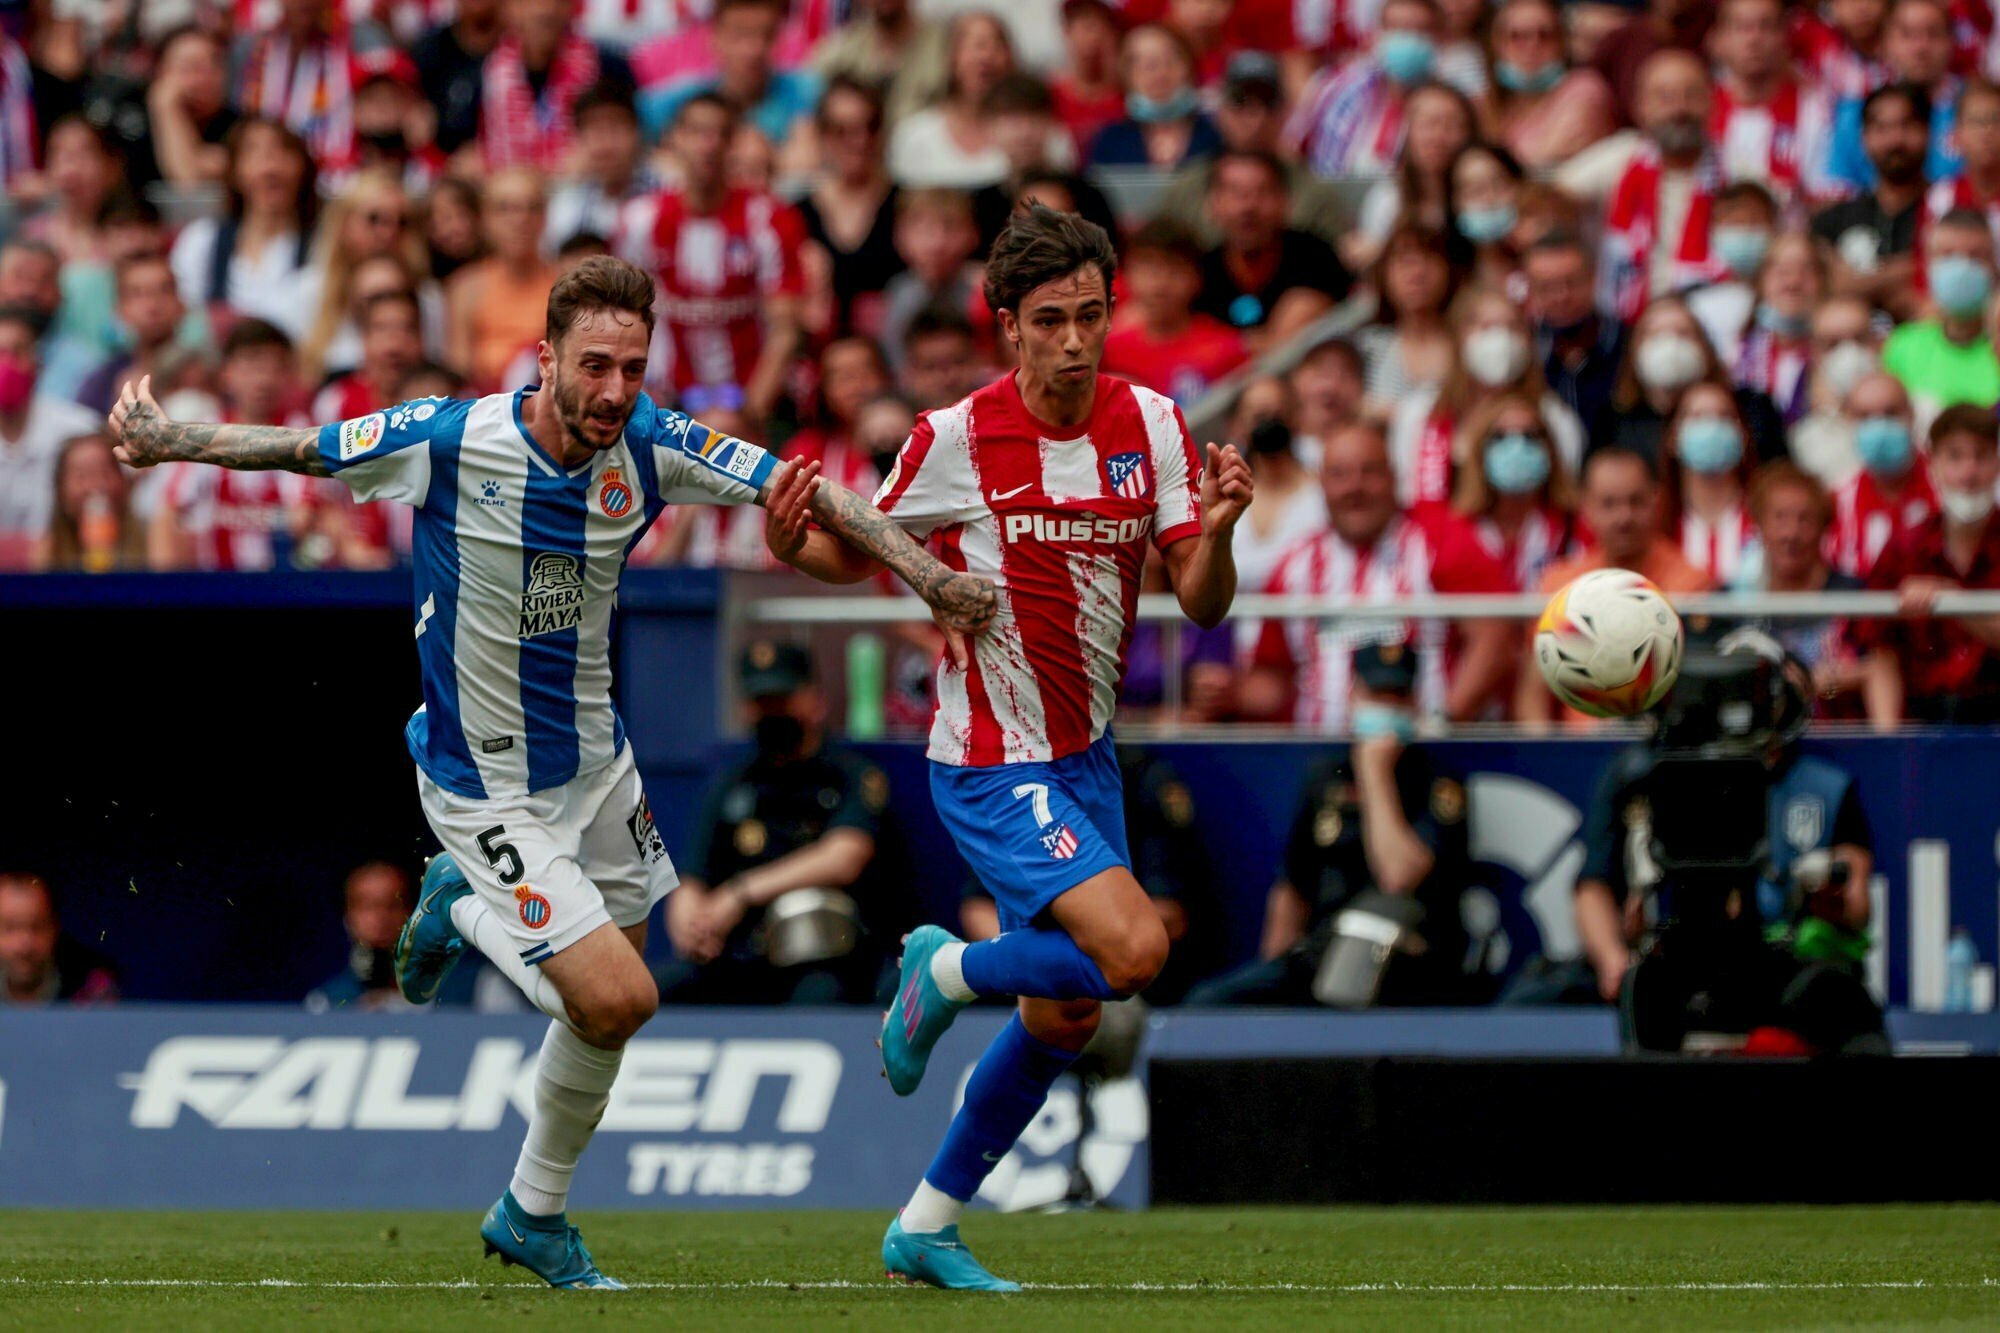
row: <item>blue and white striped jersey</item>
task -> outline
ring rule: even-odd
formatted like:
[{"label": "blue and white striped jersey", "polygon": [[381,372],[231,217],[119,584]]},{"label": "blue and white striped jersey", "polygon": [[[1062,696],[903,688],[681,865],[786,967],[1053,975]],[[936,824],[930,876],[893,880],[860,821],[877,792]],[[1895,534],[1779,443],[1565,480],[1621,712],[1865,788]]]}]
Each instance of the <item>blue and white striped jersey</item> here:
[{"label": "blue and white striped jersey", "polygon": [[474,799],[519,795],[555,787],[612,761],[624,746],[623,728],[612,702],[609,639],[621,572],[631,549],[668,502],[741,503],[753,501],[776,464],[764,450],[641,399],[619,444],[572,471],[560,467],[528,434],[521,420],[526,390],[471,401],[427,399],[321,428],[318,446],[323,461],[362,501],[393,500],[414,505],[415,626],[425,700],[406,728],[414,760],[443,788]]}]

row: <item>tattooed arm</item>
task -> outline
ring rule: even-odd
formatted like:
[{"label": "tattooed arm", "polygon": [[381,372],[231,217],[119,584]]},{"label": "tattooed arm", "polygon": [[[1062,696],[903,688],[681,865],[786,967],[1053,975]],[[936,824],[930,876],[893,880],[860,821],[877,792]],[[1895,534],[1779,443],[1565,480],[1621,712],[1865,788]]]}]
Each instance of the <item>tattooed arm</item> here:
[{"label": "tattooed arm", "polygon": [[150,377],[144,377],[135,386],[128,381],[109,418],[117,459],[131,467],[142,468],[173,461],[203,462],[239,470],[283,470],[317,476],[332,475],[317,451],[318,429],[172,422],[150,393]]}]

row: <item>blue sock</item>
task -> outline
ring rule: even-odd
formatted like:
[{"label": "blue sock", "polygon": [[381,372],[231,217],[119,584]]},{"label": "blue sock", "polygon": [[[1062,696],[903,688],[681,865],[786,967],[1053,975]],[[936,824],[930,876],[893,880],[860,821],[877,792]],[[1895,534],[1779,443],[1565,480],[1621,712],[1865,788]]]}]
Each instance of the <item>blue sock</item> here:
[{"label": "blue sock", "polygon": [[966,1086],[964,1100],[924,1178],[931,1186],[960,1201],[969,1200],[999,1160],[1003,1158],[1040,1110],[1053,1083],[1080,1054],[1045,1043],[1029,1033],[1017,1012],[984,1053]]},{"label": "blue sock", "polygon": [[1009,995],[1058,1000],[1087,999],[1110,1000],[1119,998],[1095,962],[1063,931],[1043,929],[1021,929],[966,946],[960,967],[965,984],[979,995]]}]

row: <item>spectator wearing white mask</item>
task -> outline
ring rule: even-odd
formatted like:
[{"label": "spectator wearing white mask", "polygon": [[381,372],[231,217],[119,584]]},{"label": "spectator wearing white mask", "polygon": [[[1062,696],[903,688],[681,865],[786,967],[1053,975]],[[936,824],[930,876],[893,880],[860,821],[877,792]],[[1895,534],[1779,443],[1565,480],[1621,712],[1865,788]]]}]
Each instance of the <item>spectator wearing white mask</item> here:
[{"label": "spectator wearing white mask", "polygon": [[1820,303],[1810,317],[1813,352],[1810,394],[1811,410],[1791,431],[1791,458],[1831,491],[1836,491],[1863,466],[1857,453],[1853,423],[1844,411],[1846,398],[1867,378],[1881,371],[1880,336],[1874,325],[1872,306],[1856,297],[1834,297]]}]

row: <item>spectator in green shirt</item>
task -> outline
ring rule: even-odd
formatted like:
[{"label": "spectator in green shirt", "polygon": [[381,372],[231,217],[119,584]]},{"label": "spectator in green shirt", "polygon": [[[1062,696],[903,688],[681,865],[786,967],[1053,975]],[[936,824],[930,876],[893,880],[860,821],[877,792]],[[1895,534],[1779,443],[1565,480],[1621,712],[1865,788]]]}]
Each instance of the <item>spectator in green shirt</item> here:
[{"label": "spectator in green shirt", "polygon": [[1990,408],[2000,401],[2000,369],[1983,319],[1993,287],[1994,239],[1984,213],[1965,207],[1948,212],[1931,227],[1925,243],[1924,274],[1932,308],[1931,318],[1907,322],[1892,334],[1883,348],[1882,363],[1909,391],[1921,419],[1960,403]]}]

